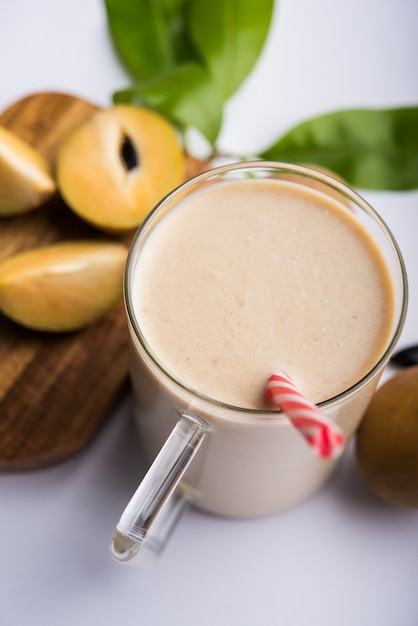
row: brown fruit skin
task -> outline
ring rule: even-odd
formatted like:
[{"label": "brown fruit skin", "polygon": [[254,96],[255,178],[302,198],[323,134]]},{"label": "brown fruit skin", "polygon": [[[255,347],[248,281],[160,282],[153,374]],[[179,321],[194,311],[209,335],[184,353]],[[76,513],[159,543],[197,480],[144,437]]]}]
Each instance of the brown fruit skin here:
[{"label": "brown fruit skin", "polygon": [[362,477],[370,489],[383,500],[397,507],[418,508],[418,366],[413,366],[399,372],[386,382],[375,394],[365,414],[358,431],[356,442],[356,459]]}]

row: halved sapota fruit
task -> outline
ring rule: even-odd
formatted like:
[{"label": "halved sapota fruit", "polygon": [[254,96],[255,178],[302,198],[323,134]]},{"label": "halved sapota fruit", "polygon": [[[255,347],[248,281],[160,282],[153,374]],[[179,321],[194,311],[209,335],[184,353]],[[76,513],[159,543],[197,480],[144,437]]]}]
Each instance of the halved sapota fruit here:
[{"label": "halved sapota fruit", "polygon": [[123,289],[123,276],[127,253],[127,247],[119,243],[95,241],[63,242],[19,253],[7,259],[0,264],[0,311],[13,320],[24,326],[37,330],[55,332],[76,330],[91,324],[101,318],[121,301]]},{"label": "halved sapota fruit", "polygon": [[55,192],[56,186],[47,160],[34,148],[7,129],[0,126],[0,216],[11,216],[21,214],[34,209],[41,205]]},{"label": "halved sapota fruit", "polygon": [[184,174],[184,157],[182,147],[175,130],[165,118],[147,109],[129,105],[117,105],[96,113],[73,131],[63,142],[57,155],[57,183],[62,196],[71,209],[81,217],[95,226],[104,230],[120,232],[136,228],[157,203],[169,192],[182,182]]}]

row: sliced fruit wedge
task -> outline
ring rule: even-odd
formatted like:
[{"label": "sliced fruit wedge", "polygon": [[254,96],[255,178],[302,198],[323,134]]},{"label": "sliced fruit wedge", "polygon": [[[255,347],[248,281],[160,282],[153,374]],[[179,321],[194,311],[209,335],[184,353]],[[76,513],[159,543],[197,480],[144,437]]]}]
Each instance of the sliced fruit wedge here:
[{"label": "sliced fruit wedge", "polygon": [[34,209],[41,205],[55,192],[56,186],[47,160],[34,148],[7,129],[0,126],[0,216],[7,216],[17,215]]},{"label": "sliced fruit wedge", "polygon": [[119,243],[92,241],[76,241],[60,243],[23,252],[7,259],[0,264],[0,310],[8,317],[24,326],[37,330],[55,332],[76,330],[91,324],[102,317],[121,300],[123,288],[123,275],[127,253],[127,247]]}]

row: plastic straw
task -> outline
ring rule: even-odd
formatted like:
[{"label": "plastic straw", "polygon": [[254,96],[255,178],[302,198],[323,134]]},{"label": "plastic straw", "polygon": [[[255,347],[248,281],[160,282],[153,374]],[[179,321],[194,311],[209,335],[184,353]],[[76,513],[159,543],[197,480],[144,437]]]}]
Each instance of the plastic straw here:
[{"label": "plastic straw", "polygon": [[326,459],[338,456],[344,447],[344,437],[338,426],[321,412],[318,407],[306,398],[296,386],[290,376],[285,373],[281,372],[273,374],[268,380],[267,387],[267,394],[269,398],[289,419],[293,426],[297,429],[320,458]]}]

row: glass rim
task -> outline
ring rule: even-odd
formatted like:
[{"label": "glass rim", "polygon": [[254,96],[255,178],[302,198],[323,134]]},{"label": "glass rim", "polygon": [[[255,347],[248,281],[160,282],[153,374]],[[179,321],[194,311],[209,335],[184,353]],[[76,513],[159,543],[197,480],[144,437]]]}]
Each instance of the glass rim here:
[{"label": "glass rim", "polygon": [[181,184],[160,200],[145,219],[134,235],[129,249],[124,276],[124,296],[125,308],[129,322],[141,347],[160,373],[177,387],[201,402],[238,415],[241,420],[258,422],[264,417],[271,421],[273,417],[280,422],[286,417],[279,409],[254,409],[232,405],[215,399],[195,389],[180,379],[163,364],[145,339],[135,314],[131,296],[130,281],[135,263],[135,255],[138,247],[147,236],[147,231],[152,226],[155,219],[167,205],[183,194],[198,187],[204,182],[219,178],[231,172],[248,171],[292,173],[312,179],[324,184],[340,193],[359,207],[378,225],[393,249],[394,255],[398,264],[402,287],[402,304],[388,343],[381,356],[366,374],[348,388],[337,394],[316,404],[322,410],[335,405],[360,390],[385,366],[402,332],[407,313],[408,297],[408,284],[405,264],[398,243],[386,223],[372,206],[360,195],[345,183],[327,173],[307,166],[281,162],[257,160],[230,163],[212,168],[194,176]]}]

